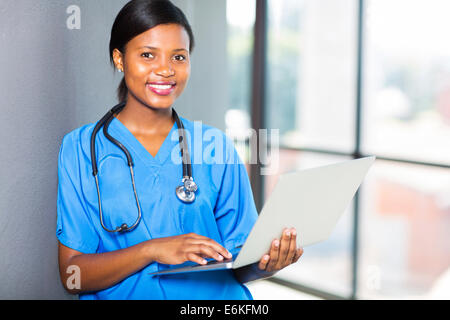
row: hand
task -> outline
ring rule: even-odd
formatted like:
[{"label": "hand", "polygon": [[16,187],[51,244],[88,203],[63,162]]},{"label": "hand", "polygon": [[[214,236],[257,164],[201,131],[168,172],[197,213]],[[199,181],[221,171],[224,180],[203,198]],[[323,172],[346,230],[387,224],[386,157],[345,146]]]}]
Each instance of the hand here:
[{"label": "hand", "polygon": [[259,262],[258,267],[260,270],[264,270],[268,272],[276,272],[282,269],[291,264],[296,263],[303,253],[303,248],[297,248],[296,242],[297,236],[295,228],[287,228],[283,230],[282,235],[280,239],[275,239],[272,243],[269,253],[263,256]]},{"label": "hand", "polygon": [[228,259],[232,257],[231,253],[215,241],[209,238],[193,233],[189,233],[189,234],[149,240],[150,255],[152,260],[160,263],[173,265],[183,263],[187,261],[192,261],[201,264],[205,264],[208,262],[203,258],[207,257],[215,259],[218,261],[223,261],[224,257]]}]

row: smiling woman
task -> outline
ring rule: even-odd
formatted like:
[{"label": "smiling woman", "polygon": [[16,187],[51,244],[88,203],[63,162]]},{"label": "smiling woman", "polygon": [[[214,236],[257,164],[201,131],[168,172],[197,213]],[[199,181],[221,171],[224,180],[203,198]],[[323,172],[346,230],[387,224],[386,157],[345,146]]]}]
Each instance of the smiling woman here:
[{"label": "smiling woman", "polygon": [[[113,25],[109,49],[111,61],[121,72],[125,71],[124,67],[135,66],[140,69],[126,70],[133,74],[133,70],[140,73],[146,72],[159,61],[167,61],[168,55],[175,64],[168,66],[163,70],[158,70],[166,75],[179,74],[175,70],[183,74],[185,79],[184,83],[178,83],[178,96],[183,90],[190,73],[190,65],[189,54],[193,51],[195,44],[193,32],[184,14],[176,7],[172,5],[172,10],[168,10],[169,4],[154,0],[150,9],[149,1],[130,1],[119,13]],[[127,99],[129,80],[124,78],[119,86],[118,94],[119,102]],[[165,48],[153,47],[151,43],[163,44]],[[182,77],[180,73],[180,82]],[[132,59],[127,61],[124,59]]]},{"label": "smiling woman", "polygon": [[[113,51],[113,58],[115,66],[120,70],[123,70],[125,74],[124,81],[120,86],[126,86],[127,97],[127,101],[137,100],[150,106],[157,106],[164,109],[170,107],[183,91],[188,81],[190,73],[189,44],[190,43],[188,34],[182,26],[175,24],[159,25],[140,34],[128,42],[123,52],[115,48]],[[119,97],[120,100],[125,97]]]},{"label": "smiling woman", "polygon": [[[173,157],[173,149],[186,144],[181,133],[177,142],[170,139],[175,131],[186,131],[193,139],[205,139],[202,133],[214,128],[203,124],[199,135],[192,121],[178,117],[172,105],[185,89],[190,75],[190,57],[194,44],[192,30],[182,11],[167,0],[131,0],[119,13],[112,28],[110,46],[110,58],[116,69],[124,73],[124,78],[118,90],[119,105],[110,110],[102,120],[76,129],[65,136],[60,150],[58,168],[57,237],[59,241],[59,264],[62,283],[69,292],[79,294],[82,299],[252,299],[251,294],[243,282],[269,276],[300,258],[302,250],[296,248],[296,235],[294,230],[286,229],[281,239],[277,239],[261,261],[236,271],[226,270],[167,276],[149,276],[153,272],[167,269],[174,265],[188,263],[207,264],[206,258],[221,261],[232,258],[243,244],[256,220],[257,214],[246,169],[229,139],[222,131],[214,148],[226,150],[226,163],[191,163],[187,149],[181,149],[182,163]],[[178,183],[182,172],[185,194],[195,193],[194,201],[185,201],[180,197]],[[81,272],[76,287],[69,283],[74,265]],[[197,188],[192,179],[193,172],[196,176]]]}]

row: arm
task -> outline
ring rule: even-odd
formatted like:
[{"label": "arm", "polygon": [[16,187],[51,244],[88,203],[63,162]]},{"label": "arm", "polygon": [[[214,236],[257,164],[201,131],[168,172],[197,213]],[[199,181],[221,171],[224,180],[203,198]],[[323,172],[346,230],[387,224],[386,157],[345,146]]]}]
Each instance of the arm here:
[{"label": "arm", "polygon": [[[131,247],[110,252],[90,254],[85,254],[67,247],[59,242],[59,268],[62,284],[70,294],[78,294],[83,292],[96,291],[108,288],[114,285],[153,262],[157,262],[165,264],[180,264],[187,261],[192,261],[201,264],[208,263],[202,257],[209,257],[221,261],[226,257],[231,259],[231,254],[224,248],[213,240],[196,234],[191,233],[183,235],[149,240]],[[76,289],[70,289],[67,282],[71,274],[67,273],[68,268],[74,265],[80,269],[80,288]]]},{"label": "arm", "polygon": [[[97,254],[84,254],[65,246],[59,242],[59,269],[62,283],[66,290],[72,294],[78,294],[83,292],[96,291],[110,287],[143,268],[152,262],[153,260],[149,251],[149,243],[144,242],[128,248],[115,251]],[[80,268],[80,276],[81,288],[68,289],[68,279],[71,274],[67,273],[68,267],[74,265]]]}]

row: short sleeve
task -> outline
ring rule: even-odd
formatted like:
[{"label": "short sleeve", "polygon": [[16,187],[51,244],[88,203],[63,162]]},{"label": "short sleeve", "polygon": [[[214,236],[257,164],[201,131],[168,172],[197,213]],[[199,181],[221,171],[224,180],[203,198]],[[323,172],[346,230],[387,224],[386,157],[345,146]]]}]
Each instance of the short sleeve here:
[{"label": "short sleeve", "polygon": [[99,237],[87,212],[86,205],[81,189],[81,180],[79,166],[79,158],[77,143],[73,137],[69,134],[64,137],[59,153],[58,168],[58,183],[57,206],[57,226],[56,235],[59,241],[65,246],[83,253],[96,253],[99,243]]},{"label": "short sleeve", "polygon": [[255,223],[258,216],[248,175],[246,168],[239,156],[230,139],[226,138],[226,160],[217,202],[215,208],[215,216],[220,233],[225,247],[234,254],[244,243],[252,228]]}]

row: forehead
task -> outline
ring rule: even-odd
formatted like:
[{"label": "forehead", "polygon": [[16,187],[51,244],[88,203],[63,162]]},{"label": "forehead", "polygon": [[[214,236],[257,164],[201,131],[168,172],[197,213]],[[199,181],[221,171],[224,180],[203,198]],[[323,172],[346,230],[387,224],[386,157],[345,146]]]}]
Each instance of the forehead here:
[{"label": "forehead", "polygon": [[188,33],[183,26],[176,24],[163,24],[152,28],[140,34],[129,41],[127,45],[127,49],[136,49],[148,46],[158,48],[162,50],[181,49],[185,49],[189,51],[189,46],[190,42]]}]

